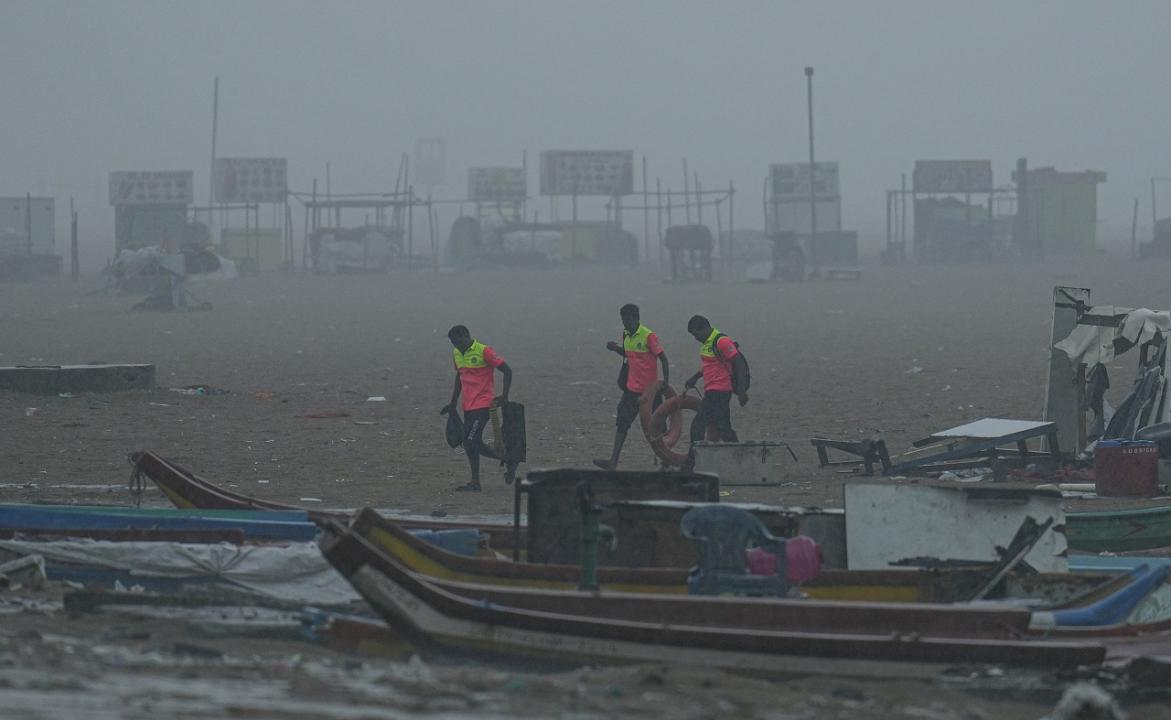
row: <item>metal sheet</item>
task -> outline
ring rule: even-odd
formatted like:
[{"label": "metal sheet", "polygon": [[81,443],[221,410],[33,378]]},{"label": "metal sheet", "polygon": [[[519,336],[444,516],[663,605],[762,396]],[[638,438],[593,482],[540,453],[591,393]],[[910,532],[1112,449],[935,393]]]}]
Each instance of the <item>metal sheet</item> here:
[{"label": "metal sheet", "polygon": [[[1009,543],[1025,518],[1030,516],[1040,524],[1053,517],[1055,526],[1064,526],[1063,501],[1059,494],[1015,489],[1011,492],[995,493],[995,486],[977,488],[853,482],[845,486],[847,556],[849,569],[891,569],[890,563],[904,558],[925,557],[960,560],[993,561],[998,559],[995,548]],[[1065,572],[1067,544],[1064,534],[1052,530],[1046,533],[1026,557],[1026,562],[1040,572]]]},{"label": "metal sheet", "polygon": [[116,171],[109,174],[109,203],[114,206],[139,205],[190,205],[193,201],[193,171]]},{"label": "metal sheet", "polygon": [[55,245],[55,199],[50,197],[32,197],[30,202],[28,197],[0,197],[0,256],[9,255],[23,256],[29,253],[29,244],[27,232],[26,216],[31,203],[31,232],[32,236],[31,251],[33,255],[50,255],[54,253]]},{"label": "metal sheet", "polygon": [[215,202],[222,203],[283,203],[287,195],[287,158],[216,158],[214,166],[213,187]]},{"label": "metal sheet", "polygon": [[1040,421],[1029,421],[995,418],[984,418],[973,422],[930,434],[934,438],[969,438],[992,439],[1004,437],[1023,432],[1036,431],[1039,435],[1055,423]]},{"label": "metal sheet", "polygon": [[[774,199],[781,201],[791,200],[808,203],[810,196],[810,174],[809,163],[786,163],[769,165],[771,194]],[[838,162],[817,162],[813,170],[815,198],[819,201],[828,200],[837,200],[840,196]]]},{"label": "metal sheet", "polygon": [[994,188],[991,160],[917,160],[915,164],[913,175],[913,191],[917,193],[949,193],[958,194],[974,192],[989,192]]},{"label": "metal sheet", "polygon": [[527,195],[527,185],[524,167],[470,167],[467,172],[468,198],[475,201],[508,201],[523,200]]},{"label": "metal sheet", "polygon": [[695,471],[713,473],[720,477],[721,486],[777,486],[785,479],[785,464],[790,457],[785,443],[775,442],[740,442],[736,443],[696,442],[695,447]]},{"label": "metal sheet", "polygon": [[545,195],[573,195],[621,196],[633,193],[633,150],[619,151],[542,151],[540,157],[540,194]]}]

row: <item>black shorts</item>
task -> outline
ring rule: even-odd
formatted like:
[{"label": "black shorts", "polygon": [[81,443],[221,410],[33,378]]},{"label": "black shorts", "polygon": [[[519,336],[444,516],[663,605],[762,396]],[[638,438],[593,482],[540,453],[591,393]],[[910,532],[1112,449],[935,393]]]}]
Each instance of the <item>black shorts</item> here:
[{"label": "black shorts", "polygon": [[639,409],[640,395],[629,390],[624,390],[617,407],[616,427],[623,432],[627,432],[639,414]]},{"label": "black shorts", "polygon": [[[627,389],[623,393],[617,408],[616,427],[623,432],[627,432],[635,420],[639,417],[641,393],[636,393]],[[652,412],[662,404],[663,398],[662,394],[657,394],[652,403]]]}]

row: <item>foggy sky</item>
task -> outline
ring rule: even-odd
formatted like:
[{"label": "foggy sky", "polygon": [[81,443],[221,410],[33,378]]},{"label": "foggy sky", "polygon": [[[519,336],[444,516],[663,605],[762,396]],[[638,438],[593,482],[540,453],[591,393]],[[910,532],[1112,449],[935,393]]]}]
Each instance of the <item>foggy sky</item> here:
[{"label": "foggy sky", "polygon": [[737,227],[761,227],[760,188],[768,162],[806,160],[804,65],[814,65],[818,159],[841,162],[844,225],[866,230],[882,223],[885,191],[920,158],[992,158],[997,182],[1006,183],[1016,157],[1069,170],[1100,169],[1110,176],[1101,190],[1100,213],[1104,224],[1129,228],[1132,197],[1141,198],[1140,223],[1150,226],[1149,177],[1171,174],[1171,94],[1166,81],[1171,2],[994,1],[712,2],[708,0],[638,1],[209,2],[4,0],[0,5],[1,194],[44,193],[78,200],[91,237],[112,237],[112,211],[106,204],[107,172],[118,169],[193,169],[198,203],[207,202],[212,76],[221,76],[219,156],[288,156],[292,186],[305,191],[330,161],[335,191],[387,190],[393,185],[399,154],[412,151],[417,137],[444,136],[448,143],[447,195],[463,196],[467,165],[519,164],[522,150],[530,152],[530,194],[536,194],[535,160],[540,149],[630,149],[649,158],[651,175],[680,190],[680,158],[686,155],[707,186],[737,182]]}]

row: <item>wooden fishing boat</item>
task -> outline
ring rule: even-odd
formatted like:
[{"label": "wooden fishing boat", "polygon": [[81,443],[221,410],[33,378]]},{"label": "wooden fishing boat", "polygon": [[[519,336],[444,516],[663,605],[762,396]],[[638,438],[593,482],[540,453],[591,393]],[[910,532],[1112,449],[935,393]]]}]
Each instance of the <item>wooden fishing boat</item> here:
[{"label": "wooden fishing boat", "polygon": [[1090,552],[1122,552],[1166,548],[1171,548],[1171,506],[1151,507],[1114,510],[1067,513],[1065,534],[1071,550]]},{"label": "wooden fishing boat", "polygon": [[[1116,552],[1171,547],[1171,505],[1152,508],[1066,513],[1065,533],[1070,549],[1087,552]],[[148,451],[131,454],[130,459],[136,473],[151,479],[177,508],[212,510],[298,510],[307,512],[313,520],[343,519],[352,513],[342,510],[306,510],[297,506],[264,500],[225,489]],[[422,529],[477,528],[489,536],[492,547],[502,550],[511,550],[518,541],[522,549],[528,544],[523,528],[515,535],[513,526],[502,523],[404,519],[399,521],[403,527]]]},{"label": "wooden fishing boat", "polygon": [[[577,566],[518,562],[486,557],[468,557],[448,552],[418,538],[395,521],[383,517],[373,509],[364,508],[354,516],[350,529],[409,570],[434,579],[503,586],[567,590],[577,588],[581,569]],[[950,602],[962,597],[964,589],[976,587],[985,574],[976,569],[851,571],[823,569],[819,576],[801,585],[801,590],[811,598],[822,600],[854,600],[874,602]],[[1082,575],[1045,573],[1011,576],[1006,582],[1004,594],[1011,597],[1030,598],[1042,604],[1064,607],[1092,602],[1121,588],[1127,581],[1126,575],[1116,574],[1090,574]],[[598,567],[598,582],[608,590],[639,593],[686,594],[688,569],[682,568],[644,568]]]},{"label": "wooden fishing boat", "polygon": [[389,625],[427,651],[504,657],[531,662],[577,664],[665,662],[773,675],[831,674],[860,676],[929,677],[957,664],[985,663],[1068,669],[1102,662],[1106,647],[1095,641],[1034,641],[1017,639],[1027,633],[1030,612],[1022,610],[980,607],[775,600],[524,589],[433,580],[412,572],[357,534],[333,522],[326,527],[320,542],[324,554]]},{"label": "wooden fishing boat", "polygon": [[[131,453],[129,460],[134,468],[132,487],[146,478],[150,479],[176,508],[191,509],[239,510],[290,510],[306,512],[312,521],[347,520],[353,513],[347,510],[309,510],[292,505],[264,500],[225,489],[149,451]],[[511,525],[437,519],[433,520],[401,519],[400,526],[412,529],[478,529],[487,535],[492,547],[502,550],[510,550],[518,536]],[[519,536],[522,547],[526,540],[523,529]]]},{"label": "wooden fishing boat", "polygon": [[159,529],[182,530],[241,530],[248,541],[310,541],[316,537],[318,527],[304,519],[293,521],[278,519],[257,519],[255,514],[240,518],[224,517],[205,517],[194,513],[177,516],[142,514],[130,508],[79,511],[75,508],[46,505],[0,505],[0,529],[16,531],[93,530],[140,530]]}]

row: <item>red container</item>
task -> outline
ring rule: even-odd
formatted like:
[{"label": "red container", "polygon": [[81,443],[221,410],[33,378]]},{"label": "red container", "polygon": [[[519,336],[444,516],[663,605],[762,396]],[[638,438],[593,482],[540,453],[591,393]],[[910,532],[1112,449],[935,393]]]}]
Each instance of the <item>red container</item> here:
[{"label": "red container", "polygon": [[1095,473],[1096,493],[1101,496],[1130,496],[1153,497],[1159,494],[1158,477],[1158,448],[1154,443],[1141,441],[1105,441],[1098,444],[1095,449]]}]

